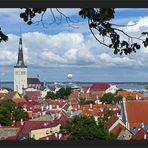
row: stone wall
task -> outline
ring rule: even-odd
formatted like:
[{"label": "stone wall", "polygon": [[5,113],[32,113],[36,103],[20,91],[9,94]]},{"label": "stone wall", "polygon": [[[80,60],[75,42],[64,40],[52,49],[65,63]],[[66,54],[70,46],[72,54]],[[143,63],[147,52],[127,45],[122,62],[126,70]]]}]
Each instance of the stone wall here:
[{"label": "stone wall", "polygon": [[3,140],[9,137],[14,136],[16,135],[19,130],[19,128],[12,128],[8,127],[10,128],[4,127],[0,127],[0,140]]}]

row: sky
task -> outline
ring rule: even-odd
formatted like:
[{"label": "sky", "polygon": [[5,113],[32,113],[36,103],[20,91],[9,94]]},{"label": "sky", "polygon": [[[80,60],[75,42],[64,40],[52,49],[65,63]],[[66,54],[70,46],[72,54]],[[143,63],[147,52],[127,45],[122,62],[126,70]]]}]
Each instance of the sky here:
[{"label": "sky", "polygon": [[[58,81],[67,81],[67,74],[71,73],[73,76],[72,80],[82,82],[148,82],[148,48],[141,48],[137,53],[133,53],[129,55],[114,55],[113,50],[99,44],[94,38],[90,32],[87,25],[87,21],[78,16],[79,9],[59,9],[71,19],[70,26],[66,23],[65,18],[62,18],[62,23],[52,24],[53,20],[50,9],[46,13],[44,16],[44,27],[40,22],[39,24],[40,16],[38,16],[34,19],[34,23],[30,26],[25,23],[19,16],[23,9],[6,9],[2,8],[0,11],[0,26],[3,32],[8,35],[8,41],[0,43],[0,81],[13,81],[13,67],[16,63],[17,59],[18,45],[20,33],[20,27],[22,33],[24,57],[25,63],[28,67],[28,77],[37,77],[38,74],[41,81],[47,81],[51,82]],[[123,8],[121,9],[115,9],[116,13],[115,18],[112,22],[121,25],[128,25],[135,24],[135,25],[128,27],[121,28],[131,35],[137,36],[143,31],[148,31],[148,9],[141,9],[143,8],[135,9],[128,9]],[[57,20],[60,19],[60,16],[54,8],[53,11]]]}]

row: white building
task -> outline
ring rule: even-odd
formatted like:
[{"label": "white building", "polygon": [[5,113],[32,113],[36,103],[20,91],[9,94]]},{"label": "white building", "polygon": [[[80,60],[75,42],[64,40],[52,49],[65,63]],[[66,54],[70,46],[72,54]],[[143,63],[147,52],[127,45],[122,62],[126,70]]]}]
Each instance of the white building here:
[{"label": "white building", "polygon": [[116,93],[116,92],[119,88],[118,89],[116,85],[110,85],[110,87],[104,92],[107,93],[112,93],[112,94]]},{"label": "white building", "polygon": [[16,91],[20,93],[21,95],[23,92],[23,88],[27,88],[27,67],[24,63],[23,54],[22,37],[20,37],[19,41],[19,45],[18,56],[17,63],[14,67],[14,91]]}]

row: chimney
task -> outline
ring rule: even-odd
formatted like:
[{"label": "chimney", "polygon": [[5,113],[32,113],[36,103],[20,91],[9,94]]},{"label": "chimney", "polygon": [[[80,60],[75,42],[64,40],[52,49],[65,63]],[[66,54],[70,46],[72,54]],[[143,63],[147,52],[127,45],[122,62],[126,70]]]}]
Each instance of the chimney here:
[{"label": "chimney", "polygon": [[136,93],[136,100],[138,100],[138,95]]},{"label": "chimney", "polygon": [[46,107],[46,110],[50,109],[49,108],[48,104]]},{"label": "chimney", "polygon": [[58,133],[55,133],[55,137],[57,140]]},{"label": "chimney", "polygon": [[100,108],[100,111],[103,112],[103,108]]},{"label": "chimney", "polygon": [[80,109],[80,105],[78,103],[78,109]]},{"label": "chimney", "polygon": [[90,106],[91,110],[93,107],[93,105],[91,103]]},{"label": "chimney", "polygon": [[118,114],[120,113],[115,114],[117,115],[117,117],[121,116]]},{"label": "chimney", "polygon": [[49,133],[48,129],[47,131],[46,129],[46,135],[50,134]]},{"label": "chimney", "polygon": [[21,126],[25,125],[24,124],[23,119],[20,120]]},{"label": "chimney", "polygon": [[126,127],[128,130],[128,122],[126,122]]},{"label": "chimney", "polygon": [[126,98],[124,96],[122,99],[123,104],[125,101],[126,103]]},{"label": "chimney", "polygon": [[142,121],[141,126],[144,130],[144,122],[143,123]]},{"label": "chimney", "polygon": [[144,140],[148,137],[146,136],[148,135],[144,134]]},{"label": "chimney", "polygon": [[47,125],[47,123],[44,123],[44,127],[48,126]]},{"label": "chimney", "polygon": [[97,101],[99,97],[98,98],[98,94],[96,97]]},{"label": "chimney", "polygon": [[44,109],[43,105],[42,107],[41,105],[41,111],[45,110]]},{"label": "chimney", "polygon": [[46,137],[46,140],[49,140],[49,137]]},{"label": "chimney", "polygon": [[63,134],[59,133],[59,139],[61,139],[62,135]]}]

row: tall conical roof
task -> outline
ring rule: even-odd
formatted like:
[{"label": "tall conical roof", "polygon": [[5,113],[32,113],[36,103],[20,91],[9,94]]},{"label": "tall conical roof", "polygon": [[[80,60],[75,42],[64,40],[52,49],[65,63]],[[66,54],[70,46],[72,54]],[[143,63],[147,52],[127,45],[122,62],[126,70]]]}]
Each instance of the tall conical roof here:
[{"label": "tall conical roof", "polygon": [[20,36],[19,41],[19,45],[18,56],[17,63],[15,67],[27,67],[24,63],[23,55],[23,51],[22,40],[22,36]]}]

